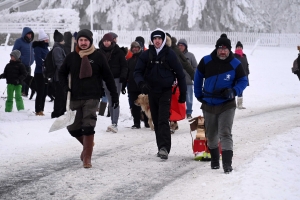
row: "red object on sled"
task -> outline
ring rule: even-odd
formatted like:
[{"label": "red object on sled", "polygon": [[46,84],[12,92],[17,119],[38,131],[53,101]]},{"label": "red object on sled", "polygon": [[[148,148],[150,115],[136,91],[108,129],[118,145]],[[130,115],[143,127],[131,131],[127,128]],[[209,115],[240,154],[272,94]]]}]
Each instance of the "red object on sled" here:
[{"label": "red object on sled", "polygon": [[[194,139],[193,150],[194,154],[200,153],[201,152],[205,152],[210,153],[210,152],[207,146],[207,140],[205,139]],[[220,154],[222,154],[222,150],[220,142],[219,144],[219,150]]]},{"label": "red object on sled", "polygon": [[172,86],[172,96],[170,110],[170,121],[179,121],[185,119],[186,113],[186,104],[184,103],[179,103],[178,101],[180,93],[178,88],[177,85],[173,85],[175,86]]}]

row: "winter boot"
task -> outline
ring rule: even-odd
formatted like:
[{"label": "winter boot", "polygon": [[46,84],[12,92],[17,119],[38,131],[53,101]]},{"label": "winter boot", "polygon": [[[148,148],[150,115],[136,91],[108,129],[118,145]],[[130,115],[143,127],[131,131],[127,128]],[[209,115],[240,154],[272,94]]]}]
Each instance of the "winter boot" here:
[{"label": "winter boot", "polygon": [[231,172],[233,170],[231,164],[232,166],[232,162],[233,152],[232,150],[225,150],[227,151],[222,151],[222,160],[224,172],[227,173]]},{"label": "winter boot", "polygon": [[86,168],[90,168],[92,167],[91,160],[93,150],[94,136],[95,135],[87,135],[89,136],[84,135],[83,138],[83,148],[84,146],[83,153],[83,167]]},{"label": "winter boot", "polygon": [[99,110],[98,115],[103,116],[104,116],[105,111],[106,109],[107,103],[103,102],[100,102]]},{"label": "winter boot", "polygon": [[237,108],[240,109],[245,109],[247,108],[243,107],[243,97],[238,97],[237,100],[237,106],[238,104]]},{"label": "winter boot", "polygon": [[220,167],[219,161],[220,157],[219,148],[214,148],[216,149],[209,149],[211,156],[211,169],[219,169]]}]

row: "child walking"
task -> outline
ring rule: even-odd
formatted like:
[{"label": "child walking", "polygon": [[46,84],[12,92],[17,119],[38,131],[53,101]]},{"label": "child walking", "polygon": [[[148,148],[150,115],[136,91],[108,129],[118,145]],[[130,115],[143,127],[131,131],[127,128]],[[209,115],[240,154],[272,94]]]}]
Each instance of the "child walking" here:
[{"label": "child walking", "polygon": [[23,110],[24,110],[24,106],[23,101],[21,94],[22,87],[22,83],[25,78],[27,74],[25,67],[21,62],[20,58],[21,54],[20,50],[15,50],[11,52],[10,57],[11,57],[10,61],[6,66],[4,70],[4,73],[0,75],[0,78],[6,78],[7,86],[7,98],[5,106],[5,112],[11,112],[13,107],[13,100],[14,94],[15,92],[15,97],[17,109],[18,111]]}]

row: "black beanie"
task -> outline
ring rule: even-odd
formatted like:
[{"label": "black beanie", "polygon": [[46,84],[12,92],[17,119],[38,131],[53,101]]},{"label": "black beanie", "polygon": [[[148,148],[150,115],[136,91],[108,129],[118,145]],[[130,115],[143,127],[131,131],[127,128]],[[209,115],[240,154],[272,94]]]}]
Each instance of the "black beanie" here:
[{"label": "black beanie", "polygon": [[151,40],[153,44],[153,41],[154,37],[160,37],[162,40],[163,42],[165,39],[165,33],[161,30],[158,29],[154,31],[151,33]]},{"label": "black beanie", "polygon": [[215,46],[216,48],[216,49],[220,47],[221,46],[226,46],[230,51],[232,47],[231,46],[231,41],[228,39],[226,34],[224,32],[223,35],[222,33],[220,37],[217,41]]},{"label": "black beanie", "polygon": [[236,45],[236,49],[237,47],[241,47],[243,50],[243,46],[241,42],[239,40]]},{"label": "black beanie", "polygon": [[137,36],[135,40],[136,41],[140,43],[140,45],[141,43],[143,47],[145,43],[145,42],[144,38],[141,36]]},{"label": "black beanie", "polygon": [[54,35],[53,39],[54,37],[54,42],[62,42],[64,40],[64,36],[57,30],[55,30]]},{"label": "black beanie", "polygon": [[86,29],[84,29],[80,30],[77,34],[77,36],[76,40],[78,44],[78,40],[80,37],[84,37],[86,38],[91,42],[89,43],[93,44],[93,34],[90,30]]}]

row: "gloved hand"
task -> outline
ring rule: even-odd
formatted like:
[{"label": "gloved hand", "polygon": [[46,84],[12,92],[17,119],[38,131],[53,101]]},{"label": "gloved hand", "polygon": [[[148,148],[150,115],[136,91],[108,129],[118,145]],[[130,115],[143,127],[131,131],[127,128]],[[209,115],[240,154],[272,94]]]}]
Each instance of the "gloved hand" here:
[{"label": "gloved hand", "polygon": [[141,90],[142,93],[147,95],[151,89],[151,88],[148,84],[143,81],[141,81],[138,85]]},{"label": "gloved hand", "polygon": [[115,109],[119,107],[119,101],[115,102],[112,102],[112,107]]},{"label": "gloved hand", "polygon": [[197,97],[197,100],[201,103],[203,103],[203,97]]},{"label": "gloved hand", "polygon": [[64,90],[67,94],[67,92],[71,92],[71,90],[68,86],[64,88]]},{"label": "gloved hand", "polygon": [[232,88],[224,88],[223,90],[222,88],[221,95],[222,97],[226,99],[234,99],[236,95],[236,93],[234,89]]},{"label": "gloved hand", "polygon": [[124,88],[122,88],[121,92],[123,93],[121,94],[126,94],[126,89]]},{"label": "gloved hand", "polygon": [[178,101],[180,103],[185,103],[186,101],[186,94],[184,93],[180,93]]},{"label": "gloved hand", "polygon": [[120,77],[119,80],[120,83],[126,84],[127,81],[126,78],[122,77]]}]

